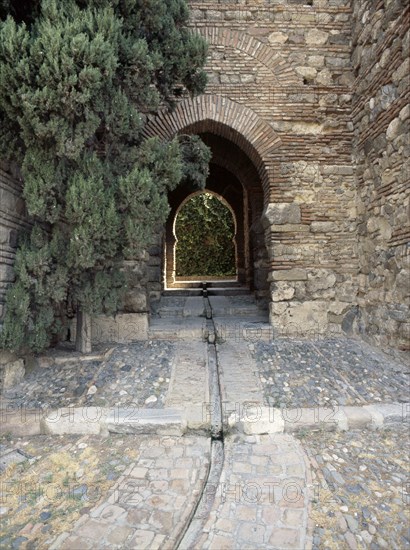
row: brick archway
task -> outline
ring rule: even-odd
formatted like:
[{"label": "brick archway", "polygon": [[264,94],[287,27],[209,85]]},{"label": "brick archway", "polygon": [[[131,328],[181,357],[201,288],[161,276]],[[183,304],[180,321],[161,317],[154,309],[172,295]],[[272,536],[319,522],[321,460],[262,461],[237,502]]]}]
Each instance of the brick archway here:
[{"label": "brick archway", "polygon": [[222,96],[210,94],[205,94],[192,99],[187,99],[180,102],[173,111],[163,111],[147,123],[144,132],[147,137],[157,135],[164,139],[170,139],[178,133],[201,133],[208,132],[223,137],[238,146],[250,159],[258,172],[266,196],[269,196],[270,176],[268,168],[271,164],[272,154],[281,144],[281,140],[270,125],[252,110],[245,106]]},{"label": "brick archway", "polygon": [[[238,280],[255,291],[256,295],[262,298],[268,295],[268,287],[267,276],[269,269],[264,231],[260,222],[263,209],[268,204],[273,185],[273,169],[274,161],[282,141],[270,125],[251,109],[226,97],[213,94],[206,94],[192,99],[186,99],[179,102],[173,111],[164,110],[147,122],[144,133],[147,137],[155,135],[165,140],[172,139],[175,135],[188,133],[206,136],[213,141],[215,155],[214,168],[214,175],[218,173],[218,177],[211,177],[212,190],[224,196],[219,186],[229,179],[232,183],[227,193],[232,193],[231,199],[225,197],[234,208],[240,235],[238,242]],[[173,262],[172,212],[179,206],[181,200],[192,191],[178,188],[170,194],[171,216],[165,228],[163,286],[170,288],[174,285]],[[226,170],[224,175],[217,169]]]},{"label": "brick archway", "polygon": [[196,31],[202,35],[210,46],[220,46],[234,50],[238,50],[244,54],[255,59],[265,67],[272,73],[276,85],[286,87],[303,84],[303,80],[302,76],[295,72],[294,68],[277,52],[272,52],[271,46],[248,33],[223,27],[197,27]]}]

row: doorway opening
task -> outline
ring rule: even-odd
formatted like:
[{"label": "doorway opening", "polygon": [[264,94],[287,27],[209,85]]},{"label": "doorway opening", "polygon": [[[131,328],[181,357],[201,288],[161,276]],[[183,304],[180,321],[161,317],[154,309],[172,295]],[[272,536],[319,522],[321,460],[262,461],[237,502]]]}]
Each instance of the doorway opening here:
[{"label": "doorway opening", "polygon": [[237,281],[236,219],[233,210],[223,198],[214,192],[207,190],[203,190],[192,194],[185,199],[180,206],[175,217],[174,225],[175,245],[175,281],[232,280]]}]

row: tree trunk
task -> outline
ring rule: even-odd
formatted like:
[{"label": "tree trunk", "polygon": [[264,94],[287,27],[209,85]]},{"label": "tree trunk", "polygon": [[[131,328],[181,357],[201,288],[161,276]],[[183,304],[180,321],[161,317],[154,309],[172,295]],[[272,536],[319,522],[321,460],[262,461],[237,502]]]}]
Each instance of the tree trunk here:
[{"label": "tree trunk", "polygon": [[77,317],[76,340],[76,351],[83,353],[91,353],[91,316],[83,312],[78,308],[77,311]]}]

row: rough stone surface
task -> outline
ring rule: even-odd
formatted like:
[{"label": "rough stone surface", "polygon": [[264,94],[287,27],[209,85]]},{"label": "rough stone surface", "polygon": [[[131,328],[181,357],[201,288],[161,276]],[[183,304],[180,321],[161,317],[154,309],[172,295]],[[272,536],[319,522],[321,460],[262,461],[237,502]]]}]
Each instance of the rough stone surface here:
[{"label": "rough stone surface", "polygon": [[4,364],[0,364],[0,374],[1,386],[3,390],[7,390],[15,386],[23,380],[25,373],[25,364],[23,359],[14,358]]},{"label": "rough stone surface", "polygon": [[[47,366],[41,366],[44,361],[34,367],[20,383],[2,392],[2,406],[7,407],[10,412],[21,408],[47,412],[62,407],[91,407],[120,408],[128,410],[130,416],[136,414],[140,408],[163,408],[170,383],[172,361],[175,354],[175,344],[164,341],[155,341],[117,346],[107,354],[105,359],[82,361],[66,354],[66,360],[57,362],[59,356],[51,357]],[[156,401],[145,402],[151,396],[156,396]]]},{"label": "rough stone surface", "polygon": [[387,429],[375,432],[354,430],[344,433],[311,433],[300,438],[310,460],[314,496],[311,515],[313,522],[313,549],[318,550],[322,548],[345,548],[347,543],[349,548],[409,548],[408,529],[408,489],[406,483],[409,471],[408,462],[402,458],[409,452],[408,423],[396,427],[394,431]]},{"label": "rough stone surface", "polygon": [[[410,336],[409,315],[410,268],[408,250],[410,235],[410,219],[409,212],[410,188],[408,182],[410,167],[409,143],[408,92],[410,83],[409,56],[409,19],[403,4],[397,0],[380,5],[370,0],[362,1],[353,1],[353,35],[355,45],[352,54],[352,64],[357,77],[352,102],[352,119],[354,127],[354,163],[357,185],[356,205],[358,217],[359,275],[358,301],[360,316],[357,331],[380,345],[409,349]],[[367,29],[363,33],[363,23]]]},{"label": "rough stone surface", "polygon": [[[257,362],[260,380],[264,390],[265,403],[275,407],[281,406],[286,409],[311,408],[318,406],[335,406],[334,413],[329,415],[328,421],[332,421],[339,406],[346,406],[388,403],[402,401],[404,408],[406,402],[410,401],[408,393],[409,382],[408,365],[401,363],[370,347],[352,340],[344,339],[301,340],[285,338],[277,338],[270,342],[258,342],[252,354]],[[354,409],[350,413],[354,424]]]}]

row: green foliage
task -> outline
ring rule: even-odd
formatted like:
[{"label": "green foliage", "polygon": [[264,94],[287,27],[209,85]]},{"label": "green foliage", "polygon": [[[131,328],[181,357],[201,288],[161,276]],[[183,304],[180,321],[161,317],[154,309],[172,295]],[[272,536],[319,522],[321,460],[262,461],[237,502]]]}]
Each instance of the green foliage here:
[{"label": "green foliage", "polygon": [[236,275],[234,238],[235,232],[234,220],[231,212],[227,206],[214,195],[204,192],[194,196],[186,202],[179,212],[176,220],[175,231],[177,239],[176,258],[176,276],[229,276]]},{"label": "green foliage", "polygon": [[197,136],[192,136],[182,135],[179,139],[183,161],[183,176],[182,181],[191,185],[199,189],[204,189],[209,170],[209,165],[211,158],[211,152],[209,148],[205,147],[201,139]]},{"label": "green foliage", "polygon": [[195,94],[203,91],[206,79],[202,69],[206,56],[206,44],[200,37],[191,35],[187,28],[188,12],[185,0],[39,0],[34,2],[0,1],[0,156],[20,162],[24,179],[24,196],[33,227],[31,234],[17,252],[16,281],[7,294],[7,306],[1,345],[11,349],[26,347],[39,351],[62,333],[69,312],[78,307],[91,314],[117,311],[126,288],[121,270],[122,261],[139,255],[168,215],[167,193],[183,181],[190,180],[196,187],[204,187],[208,171],[209,149],[195,136],[164,143],[157,139],[145,139],[142,130],[148,113],[156,111],[161,104],[171,106],[181,93]]}]

